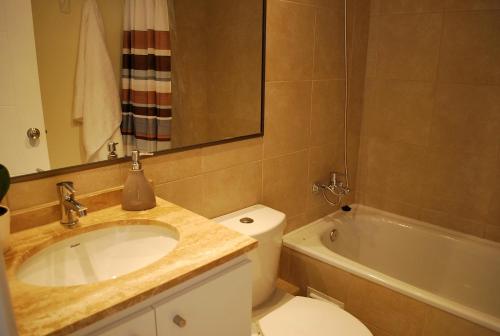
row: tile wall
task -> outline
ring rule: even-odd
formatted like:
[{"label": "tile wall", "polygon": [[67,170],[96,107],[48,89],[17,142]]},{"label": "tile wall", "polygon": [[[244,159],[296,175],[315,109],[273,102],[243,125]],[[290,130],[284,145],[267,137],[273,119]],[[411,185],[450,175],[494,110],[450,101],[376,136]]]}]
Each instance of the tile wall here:
[{"label": "tile wall", "polygon": [[365,98],[360,149],[357,202],[500,242],[500,2],[495,0],[469,0],[423,1],[371,0],[370,29],[367,59]]},{"label": "tile wall", "polygon": [[[268,0],[265,137],[261,138],[215,146],[145,159],[143,163],[146,174],[153,181],[157,195],[208,217],[215,217],[260,202],[285,212],[288,216],[288,230],[302,225],[333,210],[318,197],[311,194],[311,182],[328,178],[330,169],[342,170],[343,146],[344,59],[343,36],[343,0]],[[120,186],[124,181],[129,164],[119,164],[106,167],[26,182],[12,184],[7,201],[14,213],[57,200],[55,183],[62,180],[73,180],[80,195]],[[357,163],[368,28],[368,0],[350,1],[349,34],[349,49],[351,88],[349,154],[353,186]]]}]

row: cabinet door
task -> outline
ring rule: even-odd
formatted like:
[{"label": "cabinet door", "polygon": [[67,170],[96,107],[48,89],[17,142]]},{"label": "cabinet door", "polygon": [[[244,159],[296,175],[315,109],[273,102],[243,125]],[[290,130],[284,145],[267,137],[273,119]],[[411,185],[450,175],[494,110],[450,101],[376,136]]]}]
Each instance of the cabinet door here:
[{"label": "cabinet door", "polygon": [[198,285],[189,288],[164,302],[155,306],[158,336],[249,336],[251,327],[251,264],[248,262],[208,279]]},{"label": "cabinet door", "polygon": [[93,336],[156,336],[155,314],[152,308],[146,310],[125,318],[119,321],[96,332],[91,334]]}]

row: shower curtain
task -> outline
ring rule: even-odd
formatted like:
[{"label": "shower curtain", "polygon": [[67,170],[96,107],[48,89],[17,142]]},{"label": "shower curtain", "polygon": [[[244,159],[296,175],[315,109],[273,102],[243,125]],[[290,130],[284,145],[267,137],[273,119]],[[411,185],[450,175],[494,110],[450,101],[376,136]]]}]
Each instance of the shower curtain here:
[{"label": "shower curtain", "polygon": [[151,152],[171,148],[171,51],[167,0],[126,0],[124,12],[123,46],[122,57],[122,118],[121,129],[126,154],[130,155],[132,150],[139,150],[143,152]]}]

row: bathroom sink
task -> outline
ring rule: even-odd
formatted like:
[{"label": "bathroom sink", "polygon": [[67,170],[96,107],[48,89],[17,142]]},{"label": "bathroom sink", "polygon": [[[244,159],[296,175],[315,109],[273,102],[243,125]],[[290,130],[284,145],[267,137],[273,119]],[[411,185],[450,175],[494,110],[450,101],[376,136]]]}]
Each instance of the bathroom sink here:
[{"label": "bathroom sink", "polygon": [[43,249],[29,258],[21,265],[16,274],[19,280],[29,284],[43,286],[64,286],[83,285],[116,278],[149,265],[170,253],[178,243],[178,233],[173,229],[164,226],[154,225],[154,221],[140,221],[132,222],[128,221],[126,225],[116,225],[103,228],[80,234],[55,243]]}]

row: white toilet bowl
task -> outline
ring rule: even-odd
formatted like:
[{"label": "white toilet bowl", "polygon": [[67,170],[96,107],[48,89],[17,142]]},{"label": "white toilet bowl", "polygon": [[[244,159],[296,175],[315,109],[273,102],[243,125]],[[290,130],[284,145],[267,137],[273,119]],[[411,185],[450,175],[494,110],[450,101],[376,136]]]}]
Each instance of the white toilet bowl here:
[{"label": "white toilet bowl", "polygon": [[371,332],[355,317],[333,304],[309,298],[301,297],[296,297],[259,320],[260,328],[265,336],[372,336]]},{"label": "white toilet bowl", "polygon": [[[249,253],[248,257],[252,261],[253,281],[253,307],[259,305],[271,296],[275,289],[283,232],[286,222],[286,217],[283,213],[262,205],[256,205],[216,218],[215,221],[229,228],[257,239],[259,244],[257,248]],[[259,325],[265,336],[372,336],[369,330],[358,320],[347,312],[332,304],[313,299],[301,297],[295,297],[259,320]]]}]

